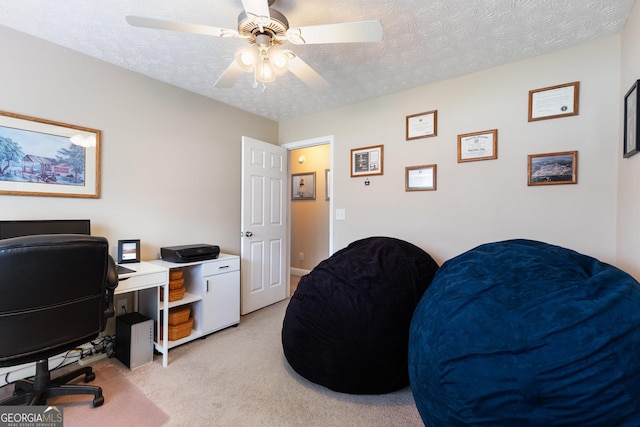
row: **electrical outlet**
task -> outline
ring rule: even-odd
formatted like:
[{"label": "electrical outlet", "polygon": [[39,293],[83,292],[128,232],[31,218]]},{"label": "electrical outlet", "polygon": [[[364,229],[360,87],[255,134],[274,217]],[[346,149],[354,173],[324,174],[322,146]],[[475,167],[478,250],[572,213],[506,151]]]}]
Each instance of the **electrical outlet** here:
[{"label": "electrical outlet", "polygon": [[302,261],[304,260],[304,254],[305,253],[301,252],[299,254],[299,260]]},{"label": "electrical outlet", "polygon": [[127,299],[121,299],[117,301],[116,310],[116,314],[119,315],[126,314],[128,311],[127,303]]}]

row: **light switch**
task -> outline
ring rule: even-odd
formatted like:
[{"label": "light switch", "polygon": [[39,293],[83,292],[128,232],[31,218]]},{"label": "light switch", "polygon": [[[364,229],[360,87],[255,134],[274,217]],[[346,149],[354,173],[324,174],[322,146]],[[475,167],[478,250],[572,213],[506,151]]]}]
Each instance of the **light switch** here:
[{"label": "light switch", "polygon": [[336,209],[335,214],[335,219],[338,220],[346,220],[346,210],[344,209]]}]

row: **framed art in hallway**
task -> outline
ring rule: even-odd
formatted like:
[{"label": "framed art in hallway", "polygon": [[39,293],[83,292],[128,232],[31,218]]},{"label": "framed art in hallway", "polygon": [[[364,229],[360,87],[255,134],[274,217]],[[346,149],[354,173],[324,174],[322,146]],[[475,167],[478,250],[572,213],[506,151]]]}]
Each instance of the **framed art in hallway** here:
[{"label": "framed art in hallway", "polygon": [[638,115],[640,112],[640,99],[638,96],[638,87],[640,80],[636,80],[624,97],[624,127],[623,150],[623,157],[627,158],[637,154],[640,149],[640,135],[638,132]]},{"label": "framed art in hallway", "polygon": [[332,193],[331,184],[331,173],[330,169],[325,169],[325,200],[329,202]]},{"label": "framed art in hallway", "polygon": [[101,132],[97,130],[38,118],[0,111],[0,152],[5,153],[0,169],[0,194],[15,195],[69,197],[100,198],[100,140]]},{"label": "framed art in hallway", "polygon": [[577,162],[577,151],[562,152],[528,155],[528,186],[570,184],[577,184],[577,171],[578,167]]},{"label": "framed art in hallway", "polygon": [[371,146],[353,149],[351,149],[351,177],[378,175],[383,175],[383,155],[384,145],[377,145],[375,146]]},{"label": "framed art in hallway", "polygon": [[529,113],[528,122],[543,120],[579,115],[579,90],[580,84],[578,81],[569,83],[537,89],[529,91]]},{"label": "framed art in hallway", "polygon": [[316,172],[308,172],[304,173],[292,174],[292,191],[291,196],[292,200],[315,200],[316,196]]}]

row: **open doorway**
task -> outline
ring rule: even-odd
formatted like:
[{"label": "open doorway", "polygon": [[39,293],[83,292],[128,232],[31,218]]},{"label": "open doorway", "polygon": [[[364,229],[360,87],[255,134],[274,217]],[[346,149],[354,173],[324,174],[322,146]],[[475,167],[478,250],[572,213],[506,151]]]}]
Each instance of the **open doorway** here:
[{"label": "open doorway", "polygon": [[[333,223],[331,213],[333,209],[332,190],[333,136],[301,141],[282,145],[288,150],[290,183],[289,235],[289,250],[290,294],[294,291],[300,276],[308,273],[320,262],[325,259],[333,253]],[[304,191],[300,188],[302,183]]]}]

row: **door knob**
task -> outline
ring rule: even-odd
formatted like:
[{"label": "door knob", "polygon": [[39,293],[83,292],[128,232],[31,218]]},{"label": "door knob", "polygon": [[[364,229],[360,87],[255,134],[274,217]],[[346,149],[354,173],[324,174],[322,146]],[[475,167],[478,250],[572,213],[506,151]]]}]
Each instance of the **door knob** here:
[{"label": "door knob", "polygon": [[254,234],[250,231],[246,231],[248,232],[245,232],[245,236],[248,237],[250,237]]}]

